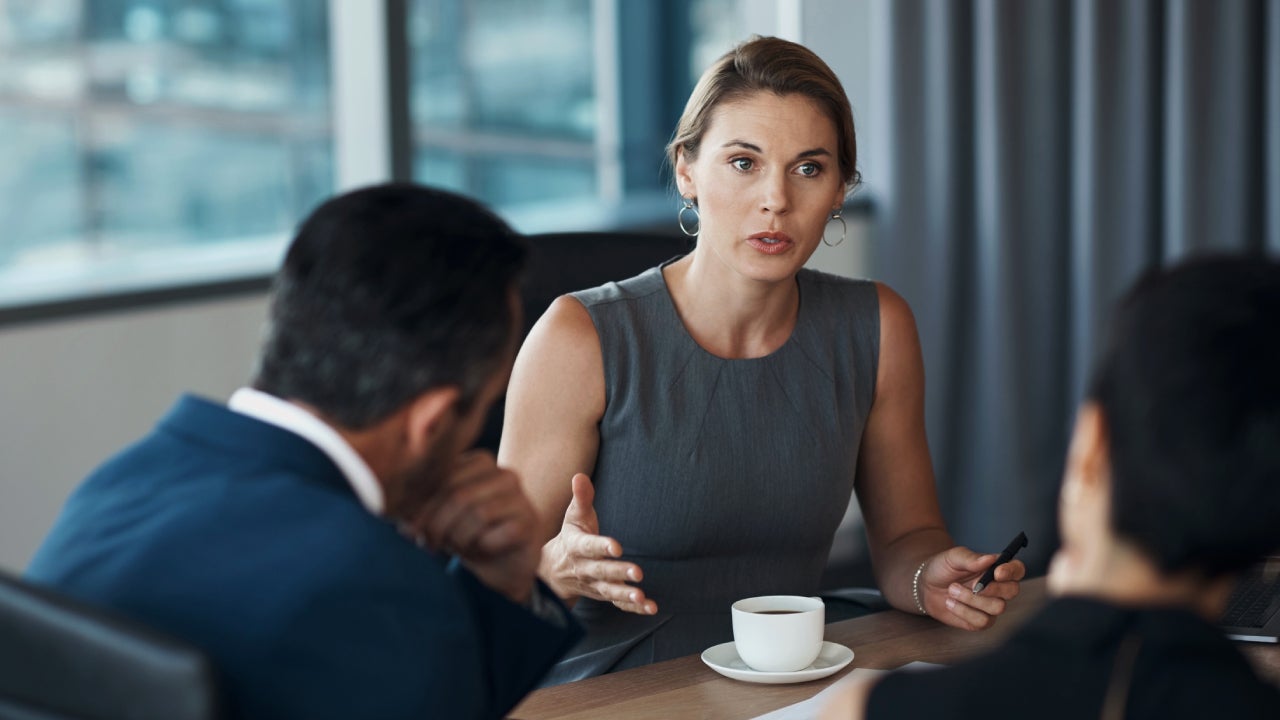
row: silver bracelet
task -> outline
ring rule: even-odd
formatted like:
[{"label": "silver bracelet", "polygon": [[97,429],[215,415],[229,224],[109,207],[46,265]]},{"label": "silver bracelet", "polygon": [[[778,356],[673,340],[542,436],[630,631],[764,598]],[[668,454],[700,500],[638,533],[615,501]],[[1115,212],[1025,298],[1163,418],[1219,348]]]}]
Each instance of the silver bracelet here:
[{"label": "silver bracelet", "polygon": [[912,591],[914,600],[917,608],[921,615],[930,616],[922,603],[919,591],[920,578],[923,571],[928,562],[928,558],[920,564],[915,572],[912,584]]}]

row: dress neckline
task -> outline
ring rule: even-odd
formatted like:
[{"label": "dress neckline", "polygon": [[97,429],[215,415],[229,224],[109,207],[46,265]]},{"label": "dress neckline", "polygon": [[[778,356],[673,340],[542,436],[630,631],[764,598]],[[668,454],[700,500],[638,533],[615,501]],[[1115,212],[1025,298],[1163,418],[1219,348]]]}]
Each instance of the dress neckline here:
[{"label": "dress neckline", "polygon": [[809,314],[806,310],[805,294],[806,284],[804,280],[805,272],[804,267],[795,275],[799,296],[799,305],[795,324],[786,340],[773,351],[763,356],[746,358],[727,358],[712,352],[703,346],[692,336],[677,309],[663,271],[669,265],[687,256],[681,255],[666,261],[648,271],[656,274],[664,303],[664,307],[679,330],[680,338],[708,358],[725,363],[733,363],[738,364],[768,361],[780,357],[797,345],[801,329],[806,325]]}]

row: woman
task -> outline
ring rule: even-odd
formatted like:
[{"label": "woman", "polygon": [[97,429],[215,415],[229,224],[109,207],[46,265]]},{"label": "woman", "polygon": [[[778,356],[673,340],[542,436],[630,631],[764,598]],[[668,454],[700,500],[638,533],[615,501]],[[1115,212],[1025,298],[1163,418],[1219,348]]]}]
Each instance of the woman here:
[{"label": "woman", "polygon": [[1197,262],[1154,275],[1138,286],[1121,308],[1076,423],[1059,502],[1062,545],[1050,568],[1049,589],[1057,598],[992,654],[938,671],[887,675],[874,685],[849,685],[824,713],[823,718],[969,717],[1000,718],[1280,718],[1280,691],[1256,678],[1245,659],[1214,625],[1223,612],[1235,575],[1263,554],[1280,548],[1280,455],[1280,337],[1275,331],[1280,311],[1280,264],[1257,260],[1214,260]]},{"label": "woman", "polygon": [[589,635],[551,681],[563,681],[683,655],[731,638],[729,604],[740,597],[770,593],[815,594],[835,531],[855,487],[863,510],[877,581],[890,604],[962,628],[986,628],[1017,592],[1023,564],[1002,565],[991,588],[976,596],[967,588],[994,559],[953,545],[940,516],[924,432],[922,360],[913,318],[904,300],[883,284],[842,279],[802,269],[827,232],[831,241],[843,235],[842,202],[858,181],[852,113],[839,81],[818,57],[802,46],[775,38],[754,38],[726,54],[703,75],[689,100],[668,151],[683,202],[680,226],[698,238],[696,250],[629,280],[559,298],[533,328],[517,359],[508,394],[499,463],[519,471],[543,520],[546,540],[540,575],[570,603]]}]

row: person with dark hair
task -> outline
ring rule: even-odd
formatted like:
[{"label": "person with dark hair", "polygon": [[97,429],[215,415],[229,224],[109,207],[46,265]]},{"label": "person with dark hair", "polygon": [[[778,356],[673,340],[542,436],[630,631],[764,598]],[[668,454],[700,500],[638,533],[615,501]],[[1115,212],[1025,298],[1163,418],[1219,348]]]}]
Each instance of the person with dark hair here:
[{"label": "person with dark hair", "polygon": [[1280,717],[1280,691],[1259,679],[1239,652],[1216,627],[1239,572],[1280,546],[1280,263],[1262,258],[1205,258],[1149,274],[1120,303],[1076,421],[1059,500],[1062,545],[1051,563],[1048,586],[1055,599],[999,648],[985,656],[944,669],[884,675],[878,682],[848,685],[826,710],[823,718],[1164,718],[1205,717],[1241,719]]},{"label": "person with dark hair", "polygon": [[355,191],[324,202],[303,223],[276,278],[267,332],[252,387],[238,390],[227,405],[184,396],[150,434],[96,470],[74,494],[25,574],[34,581],[122,613],[206,650],[221,677],[231,718],[502,718],[581,633],[567,611],[535,575],[540,552],[534,511],[513,473],[497,467],[491,454],[466,450],[477,436],[487,409],[505,386],[521,323],[515,285],[526,256],[525,243],[498,218],[464,197],[409,184],[389,184]]},{"label": "person with dark hair", "polygon": [[1019,560],[1002,566],[981,596],[966,590],[996,558],[955,545],[941,517],[925,433],[923,364],[914,319],[906,301],[882,283],[836,277],[803,268],[821,242],[840,243],[846,228],[839,211],[859,179],[852,109],[836,75],[813,51],[790,41],[757,36],[728,52],[702,74],[667,149],[682,203],[675,220],[698,241],[694,251],[630,279],[558,298],[522,345],[508,392],[499,459],[520,474],[540,515],[545,546],[541,574],[587,626],[588,637],[550,677],[560,682],[688,654],[731,639],[730,604],[753,594],[817,594],[834,536],[856,488],[878,586],[891,605],[969,630],[988,627],[1015,595],[1025,568]]}]

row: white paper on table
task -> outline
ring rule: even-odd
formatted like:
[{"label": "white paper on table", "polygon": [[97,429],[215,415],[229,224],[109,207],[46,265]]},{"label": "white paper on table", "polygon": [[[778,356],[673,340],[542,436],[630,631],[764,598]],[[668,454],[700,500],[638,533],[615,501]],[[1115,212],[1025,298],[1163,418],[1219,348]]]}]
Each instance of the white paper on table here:
[{"label": "white paper on table", "polygon": [[[846,676],[808,699],[753,718],[752,720],[815,720],[833,695],[837,693],[839,688],[848,683],[870,680],[892,671],[864,668],[855,668]],[[914,662],[893,670],[895,672],[900,670],[913,671],[943,667],[939,664],[923,662]]]}]

